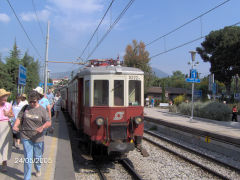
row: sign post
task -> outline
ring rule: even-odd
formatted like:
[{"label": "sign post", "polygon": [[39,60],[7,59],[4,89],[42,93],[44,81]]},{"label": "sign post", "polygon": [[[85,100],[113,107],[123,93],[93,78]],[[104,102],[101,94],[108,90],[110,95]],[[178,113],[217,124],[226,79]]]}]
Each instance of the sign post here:
[{"label": "sign post", "polygon": [[187,82],[191,82],[192,84],[192,104],[191,115],[190,122],[193,122],[193,117],[194,101],[194,83],[200,83],[200,79],[196,79],[198,78],[197,74],[197,70],[195,68],[194,70],[194,65],[195,67],[198,63],[197,61],[195,64],[195,59],[196,51],[190,51],[192,60],[193,61],[188,64],[191,64],[190,76],[191,77],[186,79]]}]

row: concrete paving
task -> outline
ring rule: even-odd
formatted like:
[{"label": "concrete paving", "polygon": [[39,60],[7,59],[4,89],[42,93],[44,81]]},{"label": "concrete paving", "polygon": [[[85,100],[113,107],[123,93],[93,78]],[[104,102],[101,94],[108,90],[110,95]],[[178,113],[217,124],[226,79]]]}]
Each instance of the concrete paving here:
[{"label": "concrete paving", "polygon": [[157,119],[161,119],[161,121],[164,121],[175,124],[205,131],[213,133],[222,135],[228,137],[233,137],[240,140],[240,122],[235,122],[229,121],[231,122],[225,122],[200,118],[196,118],[195,117],[193,121],[190,121],[190,118],[185,116],[181,116],[177,114],[171,113],[169,113],[167,109],[153,108],[144,108],[144,116]]},{"label": "concrete paving", "polygon": [[[65,119],[61,111],[58,120],[54,122],[55,129],[53,134],[46,136],[44,140],[45,146],[44,155],[43,153],[42,173],[41,177],[35,177],[35,170],[32,166],[32,180],[54,180],[52,179],[63,180],[67,179],[71,180],[76,178],[75,177],[72,158],[72,154],[71,147],[66,124]],[[2,171],[0,174],[0,179],[3,180],[24,179],[23,171],[24,173],[24,165],[23,160],[24,162],[23,148],[22,143],[18,151],[14,146],[13,148],[11,160],[8,161],[8,171],[3,173]]]}]

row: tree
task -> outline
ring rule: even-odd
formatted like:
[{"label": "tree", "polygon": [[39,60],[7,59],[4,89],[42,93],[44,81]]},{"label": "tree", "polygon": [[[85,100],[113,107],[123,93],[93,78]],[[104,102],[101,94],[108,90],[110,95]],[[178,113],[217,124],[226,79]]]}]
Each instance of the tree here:
[{"label": "tree", "polygon": [[9,100],[12,100],[16,98],[17,92],[19,64],[22,64],[27,70],[27,75],[25,91],[26,93],[37,86],[40,80],[39,75],[39,65],[38,61],[34,61],[34,58],[28,55],[28,52],[25,53],[23,58],[21,60],[20,55],[20,51],[18,48],[15,40],[13,48],[10,52],[10,56],[5,59],[6,63],[2,62],[1,57],[0,55],[0,87],[5,89],[11,92],[11,96],[10,96]]},{"label": "tree", "polygon": [[161,98],[162,102],[165,102],[166,101],[165,94],[165,83],[166,82],[162,81],[162,86],[161,84],[162,91]]},{"label": "tree", "polygon": [[185,73],[184,75],[181,71],[177,70],[179,71],[174,71],[172,76],[170,77],[169,86],[171,87],[182,88],[186,88],[187,84],[185,80]]},{"label": "tree", "polygon": [[38,60],[36,61],[34,61],[34,58],[28,55],[28,52],[25,52],[24,56],[21,61],[21,63],[25,68],[26,66],[27,72],[26,86],[25,89],[27,93],[28,91],[33,89],[34,88],[38,86],[36,85],[38,85],[40,81],[39,74],[39,64]]},{"label": "tree", "polygon": [[8,88],[12,85],[10,85],[11,79],[10,75],[7,73],[6,65],[2,62],[1,55],[0,58],[0,87],[6,89],[6,90],[10,90],[10,88]]},{"label": "tree", "polygon": [[13,96],[15,96],[17,93],[18,75],[18,70],[20,62],[20,50],[18,50],[18,48],[16,44],[16,40],[15,40],[13,48],[10,52],[10,56],[6,58],[6,63],[5,65],[6,69],[6,73],[8,73],[10,78],[8,79],[10,80],[8,84],[8,88],[6,89],[9,89]]},{"label": "tree", "polygon": [[126,49],[126,53],[124,57],[124,65],[130,67],[135,67],[141,69],[143,72],[144,70],[144,85],[145,89],[151,86],[153,78],[152,69],[149,64],[150,60],[149,56],[149,52],[145,50],[145,45],[142,41],[138,44],[136,40],[133,40],[133,45],[127,45]]},{"label": "tree", "polygon": [[205,39],[201,44],[202,47],[197,47],[196,49],[197,51],[200,55],[204,62],[210,62],[211,65],[210,72],[214,74],[215,79],[225,84],[228,93],[230,92],[231,82],[232,77],[238,73],[240,69],[240,50],[239,52],[240,46],[240,27],[236,26],[231,26],[216,31],[212,31]]}]

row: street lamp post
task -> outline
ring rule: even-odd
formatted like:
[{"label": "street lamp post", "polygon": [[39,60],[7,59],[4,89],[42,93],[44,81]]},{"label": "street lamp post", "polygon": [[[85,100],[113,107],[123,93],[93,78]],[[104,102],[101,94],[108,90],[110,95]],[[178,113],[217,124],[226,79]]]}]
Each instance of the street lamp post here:
[{"label": "street lamp post", "polygon": [[47,83],[49,83],[50,79],[50,70],[48,70],[47,77]]},{"label": "street lamp post", "polygon": [[[192,82],[192,100],[191,109],[191,113],[190,122],[194,121],[193,120],[193,116],[194,102],[194,82]],[[197,61],[195,64],[195,59],[196,51],[192,51],[188,52],[191,53],[191,57],[192,61],[188,63],[191,64],[191,70],[195,69],[194,68],[194,65],[195,67],[198,63]]]}]

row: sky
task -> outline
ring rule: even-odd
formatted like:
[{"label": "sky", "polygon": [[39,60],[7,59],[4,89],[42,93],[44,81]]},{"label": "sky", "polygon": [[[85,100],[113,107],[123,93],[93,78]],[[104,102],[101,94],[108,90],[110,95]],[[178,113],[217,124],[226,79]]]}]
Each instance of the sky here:
[{"label": "sky", "polygon": [[[3,60],[7,57],[14,44],[15,38],[22,55],[27,51],[30,55],[39,60],[42,67],[44,63],[46,47],[47,22],[50,21],[50,28],[48,56],[48,61],[63,61],[70,62],[77,61],[78,56],[85,60],[125,7],[130,0],[115,0],[92,41],[81,57],[81,55],[88,42],[112,0],[9,0],[25,30],[31,40],[33,47],[26,36],[9,5],[7,0],[0,0],[0,52]],[[111,58],[115,59],[119,56],[122,61],[125,53],[126,45],[132,44],[132,40],[142,41],[147,44],[213,8],[227,0],[135,0],[126,12],[90,57],[90,59],[96,59]],[[231,0],[180,29],[145,47],[151,57],[197,38],[208,34],[212,31],[217,30],[236,23],[240,21],[240,0]],[[175,71],[179,70],[186,74],[189,72],[190,66],[188,62],[192,60],[189,51],[194,50],[199,47],[204,40],[204,38],[195,42],[152,58],[150,62],[151,66],[159,69],[170,75]],[[69,72],[77,68],[79,65],[49,63],[48,67],[50,74],[60,74],[63,72]],[[196,68],[202,77],[209,74],[210,64],[204,62],[197,53],[195,60],[200,62]]]}]

